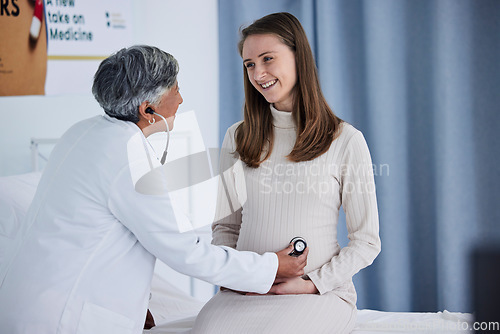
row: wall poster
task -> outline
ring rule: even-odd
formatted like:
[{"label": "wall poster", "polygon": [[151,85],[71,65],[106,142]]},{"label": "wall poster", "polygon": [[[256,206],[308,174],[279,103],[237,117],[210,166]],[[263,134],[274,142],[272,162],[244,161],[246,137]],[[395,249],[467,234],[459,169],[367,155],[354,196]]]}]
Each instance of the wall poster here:
[{"label": "wall poster", "polygon": [[115,51],[132,44],[132,0],[1,0],[0,8],[0,96],[19,95],[44,95],[90,93],[93,75],[101,61]]}]

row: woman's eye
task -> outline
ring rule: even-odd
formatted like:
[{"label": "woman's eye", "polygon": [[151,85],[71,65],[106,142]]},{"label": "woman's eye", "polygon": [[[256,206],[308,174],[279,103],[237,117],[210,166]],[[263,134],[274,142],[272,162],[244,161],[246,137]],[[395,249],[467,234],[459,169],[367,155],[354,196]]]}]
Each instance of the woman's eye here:
[{"label": "woman's eye", "polygon": [[265,62],[273,59],[272,57],[271,57],[264,57],[263,59]]},{"label": "woman's eye", "polygon": [[246,63],[245,66],[247,69],[252,67],[255,65],[252,63]]}]

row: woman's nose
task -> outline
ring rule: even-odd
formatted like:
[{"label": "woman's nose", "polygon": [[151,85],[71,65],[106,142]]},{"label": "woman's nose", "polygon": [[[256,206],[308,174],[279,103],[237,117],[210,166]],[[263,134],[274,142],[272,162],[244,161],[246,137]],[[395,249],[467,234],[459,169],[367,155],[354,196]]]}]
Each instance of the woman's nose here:
[{"label": "woman's nose", "polygon": [[179,105],[183,103],[183,99],[181,94],[179,92],[180,100]]},{"label": "woman's nose", "polygon": [[261,66],[255,65],[254,72],[254,80],[258,81],[265,77],[266,72],[263,66]]}]

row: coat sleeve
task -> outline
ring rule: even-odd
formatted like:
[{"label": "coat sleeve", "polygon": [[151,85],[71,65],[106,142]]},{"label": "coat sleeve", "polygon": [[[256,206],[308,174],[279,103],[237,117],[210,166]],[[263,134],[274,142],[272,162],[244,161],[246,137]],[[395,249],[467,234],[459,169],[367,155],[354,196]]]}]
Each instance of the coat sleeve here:
[{"label": "coat sleeve", "polygon": [[372,263],[381,250],[381,242],[379,236],[379,222],[372,163],[368,147],[362,133],[358,131],[350,139],[342,158],[341,179],[341,195],[342,205],[345,212],[349,242],[347,246],[341,249],[340,253],[334,257],[327,263],[318,269],[307,274],[316,286],[320,294],[330,291],[351,280],[354,275],[362,269]]},{"label": "coat sleeve", "polygon": [[141,170],[145,162],[140,161],[135,163],[138,167],[133,163],[122,169],[115,178],[110,190],[108,204],[111,213],[126,227],[133,233],[145,249],[172,268],[181,273],[236,290],[261,293],[265,293],[270,289],[275,278],[278,266],[278,260],[275,253],[266,253],[261,255],[251,252],[240,252],[228,247],[216,246],[203,242],[196,234],[191,231],[180,233],[181,226],[185,226],[187,218],[181,215],[174,208],[171,198],[166,190],[151,194],[136,191],[135,180],[130,170]]},{"label": "coat sleeve", "polygon": [[226,133],[221,149],[219,167],[220,165],[218,191],[215,217],[212,226],[212,243],[216,245],[224,245],[229,247],[236,248],[242,221],[242,212],[241,199],[239,199],[236,189],[236,180],[235,176],[237,165],[242,163],[235,156],[235,151],[234,134],[232,130],[235,127],[231,127]]}]

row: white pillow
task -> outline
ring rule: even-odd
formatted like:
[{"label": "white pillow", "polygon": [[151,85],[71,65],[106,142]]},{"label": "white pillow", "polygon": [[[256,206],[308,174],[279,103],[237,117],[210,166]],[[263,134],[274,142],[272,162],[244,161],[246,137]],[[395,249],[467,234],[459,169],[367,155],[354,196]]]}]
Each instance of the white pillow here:
[{"label": "white pillow", "polygon": [[41,176],[41,172],[35,172],[26,174],[3,177],[0,177],[0,273],[4,263],[8,257],[15,238],[18,232],[34,196],[39,181]]}]

